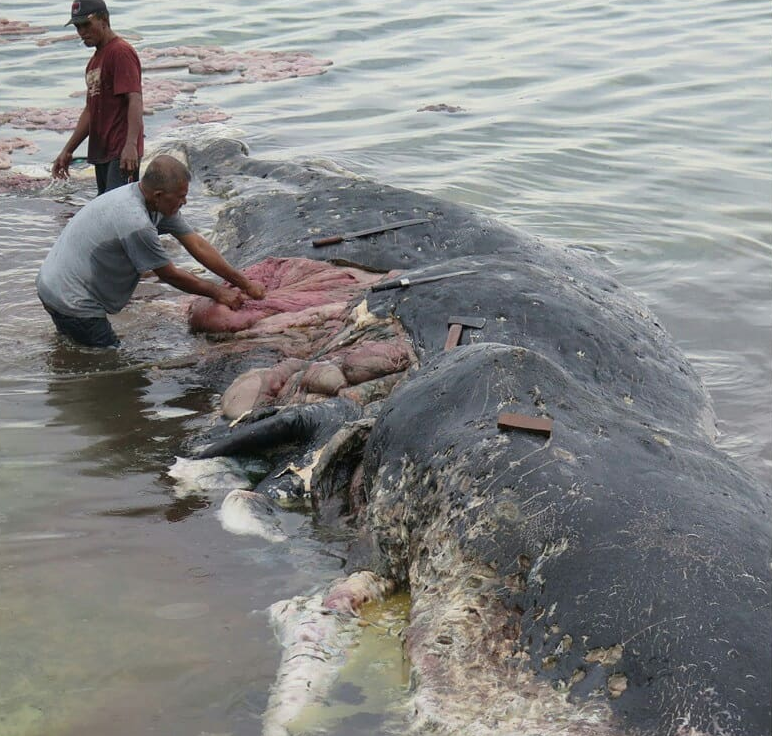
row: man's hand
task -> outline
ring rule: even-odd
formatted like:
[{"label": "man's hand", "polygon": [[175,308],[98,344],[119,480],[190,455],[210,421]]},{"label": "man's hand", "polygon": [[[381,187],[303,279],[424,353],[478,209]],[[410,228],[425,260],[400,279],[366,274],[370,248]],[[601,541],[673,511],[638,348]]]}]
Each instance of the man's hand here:
[{"label": "man's hand", "polygon": [[251,281],[247,288],[243,289],[243,292],[247,294],[251,299],[259,300],[264,298],[266,289],[262,283]]},{"label": "man's hand", "polygon": [[239,311],[245,300],[244,294],[237,290],[222,286],[218,286],[218,290],[214,298],[217,302],[226,306],[234,311]]},{"label": "man's hand", "polygon": [[73,157],[72,153],[66,151],[62,151],[53,162],[52,171],[52,177],[60,179],[65,179],[69,178],[69,166]]},{"label": "man's hand", "polygon": [[172,262],[153,270],[158,278],[176,288],[189,293],[208,297],[236,312],[248,299],[247,295],[237,288],[226,286],[202,279],[190,272],[177,267]]},{"label": "man's hand", "polygon": [[139,165],[139,160],[136,143],[127,141],[121,153],[120,160],[120,168],[127,177],[129,182],[135,181],[138,173]]},{"label": "man's hand", "polygon": [[73,158],[73,153],[78,147],[89,135],[90,116],[87,104],[82,110],[75,128],[68,141],[54,161],[52,168],[52,176],[55,178],[64,179],[69,178],[69,167]]},{"label": "man's hand", "polygon": [[258,300],[264,298],[266,289],[262,283],[255,281],[250,281],[244,273],[232,267],[216,249],[202,236],[194,231],[176,237],[192,257],[208,269],[242,291],[249,298]]}]

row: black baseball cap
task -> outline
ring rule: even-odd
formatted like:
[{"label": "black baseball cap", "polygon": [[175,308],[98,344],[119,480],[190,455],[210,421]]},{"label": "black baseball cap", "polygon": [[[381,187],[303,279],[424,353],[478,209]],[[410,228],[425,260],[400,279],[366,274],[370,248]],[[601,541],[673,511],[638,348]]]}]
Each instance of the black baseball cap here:
[{"label": "black baseball cap", "polygon": [[71,18],[65,25],[86,21],[91,14],[101,12],[108,12],[104,0],[73,0],[71,8]]}]

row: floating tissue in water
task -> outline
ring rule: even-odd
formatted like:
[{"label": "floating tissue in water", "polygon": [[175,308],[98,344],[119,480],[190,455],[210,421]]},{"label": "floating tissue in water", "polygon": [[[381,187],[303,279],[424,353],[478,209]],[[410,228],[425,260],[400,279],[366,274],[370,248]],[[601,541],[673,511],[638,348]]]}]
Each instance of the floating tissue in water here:
[{"label": "floating tissue in water", "polygon": [[344,578],[339,578],[331,582],[324,591],[308,596],[298,596],[272,604],[268,610],[275,633],[282,647],[282,657],[263,718],[263,736],[288,736],[290,724],[297,723],[309,706],[321,704],[328,700],[331,689],[337,680],[350,652],[360,641],[363,621],[359,616],[365,603],[381,600],[395,588],[393,582],[380,577],[369,571],[361,571]]},{"label": "floating tissue in water", "polygon": [[230,458],[222,457],[207,459],[192,459],[176,457],[175,462],[166,473],[175,480],[175,495],[181,499],[195,493],[206,493],[219,492],[223,495],[235,489],[250,489],[253,484],[247,475],[246,471],[237,461]]},{"label": "floating tissue in water", "polygon": [[276,543],[286,541],[287,537],[280,528],[278,519],[274,515],[274,506],[271,500],[262,494],[242,489],[238,489],[230,492],[225,499],[217,515],[224,529],[234,534],[258,536],[267,541]]},{"label": "floating tissue in water", "polygon": [[272,501],[262,494],[251,491],[254,484],[252,476],[266,474],[263,467],[243,466],[235,459],[224,457],[204,459],[192,459],[176,457],[175,462],[167,472],[175,481],[175,495],[180,499],[196,493],[215,494],[225,497],[217,516],[225,530],[235,534],[254,535],[271,542],[286,541],[287,537],[280,528],[278,520],[274,516],[275,507]]}]

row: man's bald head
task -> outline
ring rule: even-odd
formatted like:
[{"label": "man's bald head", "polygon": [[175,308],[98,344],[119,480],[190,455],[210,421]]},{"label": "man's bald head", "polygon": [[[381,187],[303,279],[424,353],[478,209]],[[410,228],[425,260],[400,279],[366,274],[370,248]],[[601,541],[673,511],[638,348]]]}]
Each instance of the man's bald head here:
[{"label": "man's bald head", "polygon": [[143,189],[148,192],[161,190],[165,192],[173,191],[181,185],[190,182],[191,175],[187,167],[177,159],[172,156],[163,154],[156,157],[148,165],[141,179]]},{"label": "man's bald head", "polygon": [[149,212],[159,212],[166,217],[173,217],[186,202],[191,176],[187,167],[174,157],[167,155],[159,155],[149,163],[139,184],[139,188],[145,200]]}]

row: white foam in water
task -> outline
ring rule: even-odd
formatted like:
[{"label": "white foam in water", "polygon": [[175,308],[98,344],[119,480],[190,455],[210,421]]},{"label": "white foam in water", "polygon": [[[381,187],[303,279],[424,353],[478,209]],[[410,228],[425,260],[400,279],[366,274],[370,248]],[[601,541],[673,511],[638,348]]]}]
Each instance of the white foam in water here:
[{"label": "white foam in water", "polygon": [[192,459],[176,457],[175,462],[167,472],[169,476],[175,479],[175,495],[179,498],[184,498],[194,493],[208,493],[219,492],[224,495],[235,489],[250,489],[252,485],[240,465],[234,460],[222,457],[207,459]]}]

